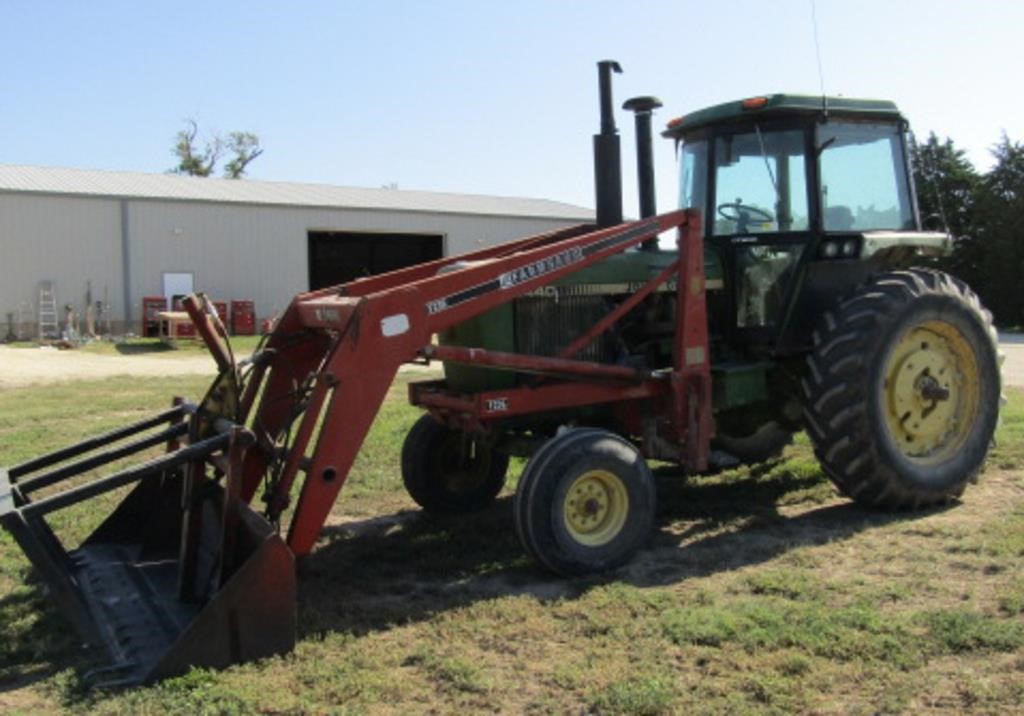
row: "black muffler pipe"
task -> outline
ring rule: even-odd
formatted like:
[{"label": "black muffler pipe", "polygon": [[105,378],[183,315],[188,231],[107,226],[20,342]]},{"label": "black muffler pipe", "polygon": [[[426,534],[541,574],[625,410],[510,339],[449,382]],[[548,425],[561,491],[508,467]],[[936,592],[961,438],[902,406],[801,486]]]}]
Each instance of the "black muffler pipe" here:
[{"label": "black muffler pipe", "polygon": [[610,60],[598,61],[601,132],[593,137],[597,224],[599,229],[622,224],[622,190],[620,142],[614,120],[612,94],[612,72],[621,73],[622,69],[617,62]]},{"label": "black muffler pipe", "polygon": [[[635,116],[637,151],[637,171],[640,217],[646,218],[657,214],[652,139],[652,112],[663,105],[659,99],[649,96],[642,96],[627,100],[623,105],[623,109],[633,112]],[[642,249],[652,251],[658,248],[658,239],[652,239],[641,244]]]}]

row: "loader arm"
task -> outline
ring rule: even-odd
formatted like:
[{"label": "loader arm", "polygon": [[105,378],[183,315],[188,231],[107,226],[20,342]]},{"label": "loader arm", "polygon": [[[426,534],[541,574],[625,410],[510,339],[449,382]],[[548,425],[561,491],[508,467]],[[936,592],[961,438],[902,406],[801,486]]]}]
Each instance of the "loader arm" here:
[{"label": "loader arm", "polygon": [[[296,297],[263,347],[250,360],[237,365],[218,317],[205,297],[189,296],[183,303],[218,366],[218,375],[198,405],[177,398],[172,408],[145,420],[0,471],[0,524],[14,537],[63,612],[86,641],[106,649],[110,665],[85,675],[88,682],[111,686],[144,683],[182,673],[192,666],[217,667],[286,652],[294,646],[296,619],[294,558],[310,552],[400,365],[436,357],[502,367],[557,378],[525,390],[532,398],[514,409],[539,411],[614,401],[656,401],[669,431],[658,438],[684,448],[688,469],[705,467],[712,426],[700,218],[690,212],[676,212],[606,229],[574,227]],[[672,229],[678,229],[676,344],[672,369],[655,371],[574,360],[432,345],[432,335]],[[132,487],[109,516],[78,547],[66,548],[47,520],[54,513],[128,486]],[[280,516],[289,507],[294,486],[299,493],[286,542],[279,534]],[[576,341],[587,342],[622,314],[619,308]],[[146,461],[105,475],[97,473],[132,455]],[[466,415],[480,408],[478,402],[447,398]],[[262,516],[251,504],[261,486],[266,507]],[[424,407],[436,411],[447,397],[436,393]],[[651,281],[666,282],[671,272],[665,270]],[[165,455],[150,457],[158,445],[165,445]]]},{"label": "loader arm", "polygon": [[[697,425],[702,438],[687,443],[706,443],[710,433],[710,414],[698,416],[699,411],[710,411],[710,385],[703,287],[703,264],[699,217],[690,212],[679,211],[576,236],[556,233],[481,252],[301,295],[290,304],[270,338],[259,369],[246,387],[245,410],[262,386],[260,401],[251,423],[261,448],[247,453],[242,489],[243,499],[252,499],[262,482],[268,482],[264,497],[273,520],[288,505],[290,493],[300,471],[305,475],[286,542],[296,556],[310,552],[400,365],[428,357],[433,335],[672,229],[679,229],[681,321],[676,372],[657,378],[672,393],[682,441],[686,439],[686,426]],[[315,446],[310,444],[322,419]]]}]

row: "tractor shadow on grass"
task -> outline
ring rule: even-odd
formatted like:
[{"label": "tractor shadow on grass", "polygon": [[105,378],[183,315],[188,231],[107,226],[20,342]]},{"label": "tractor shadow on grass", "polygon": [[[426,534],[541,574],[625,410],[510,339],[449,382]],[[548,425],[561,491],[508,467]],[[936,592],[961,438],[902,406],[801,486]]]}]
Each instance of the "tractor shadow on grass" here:
[{"label": "tractor shadow on grass", "polygon": [[164,341],[154,339],[150,341],[143,341],[121,342],[115,344],[115,350],[122,355],[143,355],[172,353],[177,350],[176,346]]},{"label": "tractor shadow on grass", "polygon": [[753,468],[745,479],[697,478],[687,480],[663,471],[656,471],[659,499],[657,530],[646,546],[629,564],[602,576],[570,580],[548,574],[522,552],[513,525],[511,496],[499,499],[488,509],[474,515],[443,517],[412,511],[328,527],[324,532],[325,543],[299,565],[299,638],[339,631],[358,635],[424,619],[483,600],[512,595],[531,595],[542,602],[577,598],[594,587],[614,581],[642,587],[664,585],[766,562],[796,548],[833,542],[899,520],[905,521],[936,513],[937,509],[895,514],[868,511],[835,496],[820,473],[803,475],[766,466]]}]

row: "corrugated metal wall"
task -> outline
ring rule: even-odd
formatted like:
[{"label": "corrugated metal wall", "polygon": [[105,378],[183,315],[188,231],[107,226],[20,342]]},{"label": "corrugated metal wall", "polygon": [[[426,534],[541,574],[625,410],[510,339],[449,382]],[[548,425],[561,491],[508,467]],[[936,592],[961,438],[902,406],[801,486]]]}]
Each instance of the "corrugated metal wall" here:
[{"label": "corrugated metal wall", "polygon": [[[290,207],[275,207],[128,199],[126,204],[131,311],[132,322],[139,319],[141,296],[162,294],[162,272],[193,272],[196,288],[222,299],[242,298],[255,300],[258,317],[266,317],[283,308],[294,294],[308,289],[308,231],[408,232],[444,235],[446,256],[548,230],[576,222],[547,219]],[[0,196],[0,312],[15,311],[19,302],[35,301],[36,283],[47,278],[57,282],[58,300],[81,306],[87,279],[92,281],[94,300],[102,299],[103,287],[107,287],[116,322],[124,317],[121,209],[119,200],[9,194]]]},{"label": "corrugated metal wall", "polygon": [[[0,314],[27,310],[33,317],[30,321],[34,327],[38,294],[38,282],[45,280],[54,281],[58,307],[69,302],[80,311],[84,305],[87,282],[91,282],[94,301],[103,300],[105,288],[110,301],[117,307],[123,302],[120,202],[113,200],[0,194]],[[7,316],[0,315],[5,333]]]}]

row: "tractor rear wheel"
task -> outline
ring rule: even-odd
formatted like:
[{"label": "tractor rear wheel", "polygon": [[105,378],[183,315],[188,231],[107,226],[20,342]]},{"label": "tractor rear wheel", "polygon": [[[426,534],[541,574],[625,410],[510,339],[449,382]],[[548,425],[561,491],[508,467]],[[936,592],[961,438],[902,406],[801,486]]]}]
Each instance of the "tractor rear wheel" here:
[{"label": "tractor rear wheel", "polygon": [[806,425],[821,466],[842,492],[865,505],[896,509],[943,503],[959,496],[980,471],[996,427],[1001,389],[996,335],[990,315],[965,283],[939,271],[914,269],[878,275],[827,315],[815,336],[804,384]]},{"label": "tractor rear wheel", "polygon": [[446,427],[429,415],[423,415],[410,430],[404,442],[401,457],[401,466],[404,485],[414,501],[428,511],[443,513],[465,513],[480,510],[491,503],[504,485],[509,457],[470,435]]},{"label": "tractor rear wheel", "polygon": [[563,575],[578,575],[603,571],[626,562],[648,537],[653,523],[656,498],[654,481],[645,461],[634,446],[615,434],[603,430],[577,429],[557,435],[534,454],[520,478],[514,502],[514,519],[521,542],[527,551],[550,570]]}]

